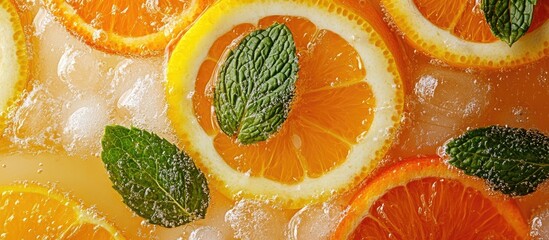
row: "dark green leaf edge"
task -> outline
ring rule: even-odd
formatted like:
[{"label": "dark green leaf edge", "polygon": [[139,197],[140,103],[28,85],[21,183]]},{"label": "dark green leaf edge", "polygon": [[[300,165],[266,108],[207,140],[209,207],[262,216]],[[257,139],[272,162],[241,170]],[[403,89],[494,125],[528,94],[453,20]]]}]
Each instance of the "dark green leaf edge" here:
[{"label": "dark green leaf edge", "polygon": [[[130,129],[116,125],[111,125],[105,127],[105,132],[102,142],[103,149],[101,156],[113,185],[113,187],[122,197],[125,204],[137,214],[146,219],[149,223],[158,225],[169,228],[179,226],[200,219],[204,219],[209,203],[209,190],[207,181],[204,175],[194,164],[191,158],[165,139],[161,138],[154,134],[134,127]],[[199,183],[200,186],[188,187],[182,190],[185,191],[190,188],[192,193],[185,193],[185,200],[189,201],[192,196],[196,197],[198,201],[187,203],[182,203],[177,201],[176,197],[169,193],[156,177],[153,177],[150,173],[143,171],[143,176],[155,183],[158,188],[170,199],[182,214],[178,215],[170,215],[166,217],[164,213],[156,211],[155,207],[139,205],[144,204],[150,199],[143,199],[136,201],[128,197],[128,189],[129,183],[122,179],[118,179],[123,173],[116,167],[121,165],[120,161],[138,153],[134,150],[139,148],[142,143],[137,142],[117,136],[132,133],[140,134],[143,139],[159,139],[159,146],[164,150],[159,154],[167,154],[173,156],[172,161],[177,161],[181,165],[177,165],[183,172],[186,168],[190,174],[185,174],[182,186],[189,184]],[[136,148],[125,149],[120,145],[124,144],[134,144]],[[141,164],[136,161],[132,162],[141,169]],[[156,145],[146,140],[146,145],[151,146]],[[152,186],[140,186],[145,188],[149,188]],[[158,158],[155,163],[158,164]]]},{"label": "dark green leaf edge", "polygon": [[449,157],[449,163],[454,166],[464,171],[465,174],[479,177],[485,179],[493,189],[512,196],[521,196],[529,194],[535,191],[539,184],[540,184],[549,178],[549,138],[542,133],[536,130],[530,130],[498,126],[487,127],[471,130],[459,137],[451,140],[445,145],[444,150],[445,154]]},{"label": "dark green leaf edge", "polygon": [[244,37],[237,47],[229,52],[221,67],[214,89],[214,110],[218,124],[223,132],[230,137],[235,136],[241,144],[251,144],[266,140],[277,132],[287,118],[295,91],[295,83],[297,79],[298,64],[295,45],[291,31],[283,24],[276,23],[265,29],[256,30]]},{"label": "dark green leaf edge", "polygon": [[511,46],[527,32],[530,27],[533,17],[533,12],[534,8],[537,3],[537,0],[482,0],[481,4],[481,8],[492,33],[501,40]]}]

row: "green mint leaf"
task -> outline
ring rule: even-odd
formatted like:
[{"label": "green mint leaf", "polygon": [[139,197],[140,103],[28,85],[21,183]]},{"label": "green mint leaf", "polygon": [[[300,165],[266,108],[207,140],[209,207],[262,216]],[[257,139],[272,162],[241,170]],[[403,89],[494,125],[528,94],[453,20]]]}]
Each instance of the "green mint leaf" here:
[{"label": "green mint leaf", "polygon": [[513,196],[520,195],[526,195],[533,192],[537,187],[541,183],[549,177],[549,138],[538,131],[498,126],[492,126],[468,131],[463,135],[450,141],[445,147],[446,154],[450,157],[449,162],[452,165],[462,170],[467,174],[477,176],[487,180],[488,184],[494,189]]},{"label": "green mint leaf", "polygon": [[493,34],[500,39],[505,42],[510,46],[526,33],[530,26],[533,16],[533,11],[537,0],[482,0],[481,8]]},{"label": "green mint leaf", "polygon": [[113,184],[113,188],[122,195],[124,203],[136,213],[153,224],[169,227],[175,227],[195,220],[204,218],[209,202],[209,191],[205,176],[194,164],[190,157],[180,150],[174,145],[154,134],[135,128],[130,129],[120,126],[107,126],[102,141],[103,150],[101,156]]},{"label": "green mint leaf", "polygon": [[219,72],[214,92],[214,107],[217,120],[222,131],[229,136],[236,136],[240,143],[249,144],[265,140],[271,135],[275,133],[286,119],[295,90],[295,83],[297,78],[298,62],[294,40],[290,31],[284,24],[274,24],[268,28],[252,32],[244,38],[234,50],[230,51]]}]

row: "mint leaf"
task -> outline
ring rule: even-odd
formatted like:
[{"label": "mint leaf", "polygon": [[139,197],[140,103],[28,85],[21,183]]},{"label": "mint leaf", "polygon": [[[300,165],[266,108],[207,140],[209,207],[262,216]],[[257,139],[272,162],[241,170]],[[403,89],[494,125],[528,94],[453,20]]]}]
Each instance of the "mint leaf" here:
[{"label": "mint leaf", "polygon": [[240,143],[249,144],[265,140],[271,135],[276,132],[286,119],[295,90],[295,83],[297,78],[298,64],[295,46],[291,32],[284,24],[274,24],[265,30],[256,30],[245,37],[234,50],[230,51],[219,72],[214,92],[214,107],[217,120],[222,131],[229,136],[236,136]]},{"label": "mint leaf", "polygon": [[500,39],[505,42],[510,46],[526,33],[530,26],[533,16],[533,11],[537,0],[482,0],[481,8],[493,34]]},{"label": "mint leaf", "polygon": [[150,223],[168,227],[175,227],[204,217],[209,203],[209,191],[205,176],[194,164],[190,157],[166,140],[146,131],[135,128],[130,129],[120,126],[107,126],[102,141],[103,150],[101,156],[113,184],[113,188],[122,195],[124,203],[140,216],[147,219]]},{"label": "mint leaf", "polygon": [[463,170],[466,174],[480,177],[486,180],[494,189],[510,195],[525,195],[535,191],[537,186],[549,177],[549,138],[538,131],[498,126],[491,126],[468,131],[463,135],[450,141],[445,147],[445,152],[450,158],[449,163],[454,166]]}]

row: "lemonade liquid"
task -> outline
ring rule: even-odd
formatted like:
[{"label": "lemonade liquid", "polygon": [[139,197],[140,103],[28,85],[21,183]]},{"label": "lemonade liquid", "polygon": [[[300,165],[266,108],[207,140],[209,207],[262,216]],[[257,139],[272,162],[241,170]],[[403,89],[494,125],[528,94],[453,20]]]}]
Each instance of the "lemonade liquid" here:
[{"label": "lemonade liquid", "polygon": [[[323,227],[315,226],[314,217],[308,216],[308,220],[294,210],[282,210],[267,203],[234,202],[212,189],[211,201],[206,218],[181,227],[169,229],[150,225],[124,205],[120,196],[113,188],[100,157],[100,141],[105,124],[131,125],[150,130],[173,142],[177,139],[166,115],[163,82],[167,56],[144,58],[131,58],[106,54],[91,48],[66,31],[40,3],[18,1],[26,35],[30,42],[32,75],[28,88],[18,108],[11,112],[7,128],[0,137],[0,184],[5,185],[23,181],[37,182],[69,194],[87,207],[92,207],[122,231],[128,239],[170,239],[194,237],[219,237],[223,239],[251,236],[251,224],[262,224],[259,233],[274,239],[297,236]],[[401,48],[399,53],[406,63],[403,69],[406,98],[405,112],[397,139],[382,164],[388,164],[410,156],[436,154],[448,139],[459,135],[468,129],[495,124],[526,128],[535,128],[549,135],[549,58],[510,69],[485,70],[451,67],[414,49],[397,32],[392,31]],[[535,193],[518,199],[519,206],[527,220],[532,217],[533,212],[549,208],[549,184],[545,183]],[[247,208],[264,213],[266,217],[260,223]],[[329,225],[318,220],[317,225],[336,226],[334,219]],[[325,210],[310,214],[328,214]]]}]

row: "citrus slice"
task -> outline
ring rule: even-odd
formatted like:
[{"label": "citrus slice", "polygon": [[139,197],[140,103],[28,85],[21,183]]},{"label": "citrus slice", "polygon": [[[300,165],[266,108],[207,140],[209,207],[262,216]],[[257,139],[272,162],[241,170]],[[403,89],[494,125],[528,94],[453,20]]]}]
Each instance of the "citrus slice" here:
[{"label": "citrus slice", "polygon": [[350,202],[348,211],[339,224],[332,239],[482,239],[527,239],[529,228],[514,201],[498,193],[493,192],[488,189],[483,180],[467,176],[447,165],[439,157],[424,158],[405,160],[385,168],[367,181]]},{"label": "citrus slice", "polygon": [[480,8],[481,1],[473,0],[451,0],[447,1],[431,0],[381,0],[388,14],[407,40],[416,48],[434,57],[454,65],[469,67],[474,66],[489,68],[511,67],[535,61],[549,55],[549,5],[549,1],[538,1],[535,7],[533,20],[528,32],[510,47],[504,42],[499,40],[492,34]]},{"label": "citrus slice", "polygon": [[93,47],[111,53],[138,56],[148,56],[161,54],[170,41],[186,30],[193,21],[211,4],[212,0],[161,0],[157,1],[141,0],[134,0],[130,1],[122,0],[90,1],[62,0],[44,0],[45,4],[57,19],[74,35],[80,38]]},{"label": "citrus slice", "polygon": [[[285,208],[299,208],[309,203],[323,201],[333,194],[353,187],[372,170],[391,144],[403,107],[403,93],[401,80],[395,61],[385,42],[369,23],[349,10],[330,1],[299,0],[295,1],[273,0],[224,0],[217,3],[204,13],[182,38],[176,47],[168,63],[167,86],[168,114],[186,150],[208,175],[210,181],[227,196],[274,200]],[[213,90],[217,78],[216,73],[224,60],[224,52],[234,48],[245,35],[257,29],[265,29],[276,23],[285,24],[293,34],[299,65],[295,94],[286,120],[275,134],[265,141],[250,145],[244,145],[220,131],[213,109]]]},{"label": "citrus slice", "polygon": [[24,88],[26,84],[28,76],[28,61],[26,43],[20,19],[15,8],[9,0],[0,0],[0,88],[0,134],[4,128],[6,116],[13,104]]},{"label": "citrus slice", "polygon": [[49,189],[37,185],[29,184],[23,184],[19,185],[0,186],[0,239],[82,239],[125,239],[116,229],[103,219],[99,217],[93,212],[85,210],[78,204],[67,197]]}]

